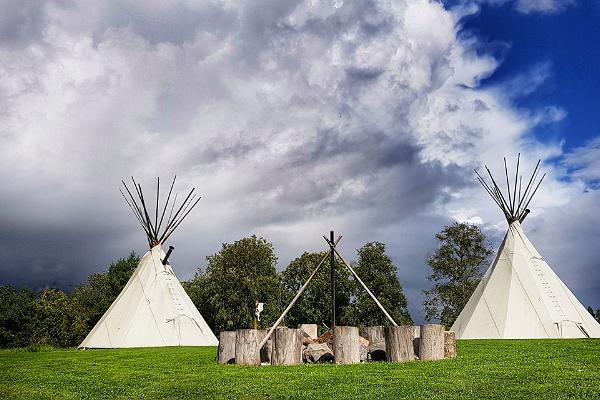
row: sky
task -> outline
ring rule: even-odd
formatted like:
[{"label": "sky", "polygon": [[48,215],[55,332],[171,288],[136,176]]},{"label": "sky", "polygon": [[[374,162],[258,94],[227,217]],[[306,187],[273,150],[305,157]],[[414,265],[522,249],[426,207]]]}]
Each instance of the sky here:
[{"label": "sky", "polygon": [[190,279],[223,244],[255,233],[273,242],[281,269],[303,252],[326,249],[322,236],[332,229],[343,236],[340,247],[346,259],[356,260],[356,249],[370,241],[384,242],[396,266],[415,322],[422,322],[422,290],[429,288],[425,260],[436,248],[435,233],[455,221],[477,223],[496,248],[506,230],[506,220],[476,181],[472,170],[486,164],[500,175],[504,155],[513,167],[519,152],[525,175],[540,158],[546,176],[523,227],[536,247],[584,305],[600,307],[600,265],[597,248],[600,232],[600,125],[598,118],[600,79],[600,2],[560,0],[353,1],[273,0],[252,2],[167,0],[86,2],[82,0],[3,0],[0,18],[0,215],[0,284],[69,290],[85,281],[90,273],[105,270],[110,262],[135,250],[139,255],[147,251],[146,238],[118,192],[120,181],[133,175],[150,190],[158,175],[166,182],[176,173],[180,193],[196,186],[203,199],[167,243],[177,247],[170,260],[180,280]]}]

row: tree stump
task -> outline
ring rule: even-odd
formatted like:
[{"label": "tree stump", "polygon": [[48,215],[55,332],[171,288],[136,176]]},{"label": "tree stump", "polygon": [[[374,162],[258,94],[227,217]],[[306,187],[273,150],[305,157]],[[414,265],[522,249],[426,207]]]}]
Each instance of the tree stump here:
[{"label": "tree stump", "polygon": [[221,331],[219,336],[218,357],[218,364],[228,364],[235,363],[235,353],[236,335],[236,331]]},{"label": "tree stump", "polygon": [[420,330],[420,326],[413,326],[414,333],[413,346],[415,355],[418,359],[420,357],[419,354],[419,350]]},{"label": "tree stump", "polygon": [[385,332],[387,355],[387,361],[400,362],[413,361],[415,358],[413,343],[414,337],[414,330],[412,326],[389,326],[385,328]]},{"label": "tree stump", "polygon": [[444,357],[447,358],[452,358],[456,357],[457,354],[456,349],[456,343],[455,332],[451,331],[445,331],[444,338]]},{"label": "tree stump", "polygon": [[277,327],[272,335],[273,339],[272,345],[273,347],[271,361],[272,365],[294,365],[302,363],[302,331],[299,329],[285,328]]},{"label": "tree stump", "polygon": [[333,345],[335,363],[340,364],[352,364],[360,362],[360,350],[358,328],[349,326],[336,326],[334,329],[334,347]]},{"label": "tree stump", "polygon": [[443,325],[433,324],[426,324],[421,326],[420,330],[419,351],[419,356],[421,360],[439,360],[444,358],[444,335],[445,329]]},{"label": "tree stump", "polygon": [[317,328],[317,324],[301,324],[297,326],[299,327],[298,328],[302,330],[310,339],[315,340],[318,336]]},{"label": "tree stump", "polygon": [[263,337],[264,337],[261,331],[252,329],[240,329],[236,331],[235,354],[235,360],[236,364],[245,365],[260,365],[260,353],[258,346]]},{"label": "tree stump", "polygon": [[364,327],[360,329],[360,336],[366,339],[371,343],[385,342],[385,332],[383,326],[371,326],[369,327]]},{"label": "tree stump", "polygon": [[368,353],[370,360],[375,361],[387,361],[385,338],[385,331],[383,326],[373,326],[371,327],[363,327],[360,331],[360,335],[368,340],[369,340]]}]

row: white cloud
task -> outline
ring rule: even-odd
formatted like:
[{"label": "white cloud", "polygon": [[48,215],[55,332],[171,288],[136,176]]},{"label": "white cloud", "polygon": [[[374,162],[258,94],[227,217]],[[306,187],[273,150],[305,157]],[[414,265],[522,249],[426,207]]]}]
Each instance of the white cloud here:
[{"label": "white cloud", "polygon": [[[121,4],[111,3],[48,3],[25,40],[0,42],[0,179],[5,182],[0,199],[4,244],[5,261],[28,271],[31,265],[47,265],[52,277],[32,276],[27,283],[74,282],[135,246],[144,251],[144,239],[117,192],[119,180],[134,175],[151,188],[154,177],[179,174],[181,189],[195,184],[204,198],[172,239],[179,246],[173,260],[182,278],[186,278],[224,243],[255,232],[274,241],[282,266],[305,250],[323,249],[321,235],[332,228],[345,236],[343,247],[351,260],[354,249],[369,240],[384,240],[401,271],[414,313],[421,308],[417,295],[424,286],[424,257],[434,247],[433,234],[453,218],[502,226],[501,216],[473,179],[472,168],[487,162],[499,171],[501,157],[523,152],[523,167],[531,167],[537,158],[561,155],[561,143],[539,143],[527,133],[533,126],[558,120],[562,111],[554,105],[540,112],[514,109],[506,90],[479,88],[479,82],[498,67],[496,59],[475,52],[476,38],[460,39],[457,34],[462,13],[446,11],[439,3],[423,0],[404,1],[302,2],[270,1],[268,5],[219,1],[200,3],[182,1]],[[555,209],[577,200],[583,191],[581,183],[565,181],[563,167],[546,166],[549,176],[536,201],[536,210]],[[524,77],[523,82],[535,88],[538,77]]]},{"label": "white cloud", "polygon": [[564,156],[563,164],[570,172],[572,176],[589,182],[593,185],[597,185],[600,179],[600,137],[597,137],[585,145],[575,149]]},{"label": "white cloud", "polygon": [[467,0],[467,4],[477,3],[479,4],[502,5],[508,3],[513,3],[516,10],[524,14],[532,14],[536,13],[541,14],[556,14],[564,11],[570,7],[576,5],[576,0],[476,0],[473,2]]},{"label": "white cloud", "polygon": [[517,0],[517,10],[521,12],[526,14],[535,13],[544,13],[551,14],[558,13],[563,11],[569,7],[575,4],[575,0]]}]

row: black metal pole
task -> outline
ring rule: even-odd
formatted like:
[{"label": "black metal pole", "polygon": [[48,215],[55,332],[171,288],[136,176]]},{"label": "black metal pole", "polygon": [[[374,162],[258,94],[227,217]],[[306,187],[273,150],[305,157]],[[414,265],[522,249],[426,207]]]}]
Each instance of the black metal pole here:
[{"label": "black metal pole", "polygon": [[171,254],[174,249],[174,247],[173,246],[169,246],[168,252],[166,253],[165,257],[162,261],[162,264],[165,265],[168,263],[168,258],[169,258]]},{"label": "black metal pole", "polygon": [[335,255],[332,247],[335,242],[333,229],[330,233],[330,270],[331,292],[331,329],[333,330],[336,324],[335,312],[336,304],[335,278]]}]

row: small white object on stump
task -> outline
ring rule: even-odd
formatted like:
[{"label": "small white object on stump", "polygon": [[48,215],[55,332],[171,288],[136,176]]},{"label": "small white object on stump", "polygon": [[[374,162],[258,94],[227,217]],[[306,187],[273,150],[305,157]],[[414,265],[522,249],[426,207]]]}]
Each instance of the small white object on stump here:
[{"label": "small white object on stump", "polygon": [[318,337],[317,326],[317,324],[299,324],[298,327],[300,329],[310,338],[314,340]]},{"label": "small white object on stump", "polygon": [[275,329],[272,338],[272,352],[271,361],[272,365],[296,365],[302,363],[302,331],[299,329],[295,329],[283,327],[279,327]]},{"label": "small white object on stump", "polygon": [[388,326],[385,328],[385,332],[387,355],[387,360],[393,362],[400,362],[413,361],[415,358],[413,343],[414,335],[414,330],[412,326]]},{"label": "small white object on stump", "polygon": [[444,335],[445,329],[443,325],[435,324],[426,324],[421,326],[420,330],[419,351],[419,358],[422,360],[440,360],[444,358]]},{"label": "small white object on stump", "polygon": [[455,332],[453,331],[445,331],[444,348],[444,357],[447,358],[452,358],[456,357],[457,353],[456,348],[456,341]]},{"label": "small white object on stump", "polygon": [[235,354],[235,360],[236,364],[245,365],[260,365],[261,362],[260,357],[260,353],[258,346],[264,336],[261,331],[253,329],[240,329],[236,331]]},{"label": "small white object on stump", "polygon": [[218,358],[218,364],[228,364],[235,363],[235,353],[236,335],[236,331],[221,331],[219,335]]},{"label": "small white object on stump", "polygon": [[357,327],[347,326],[335,326],[333,331],[334,339],[334,359],[336,364],[352,364],[360,362],[360,355],[359,332]]}]

